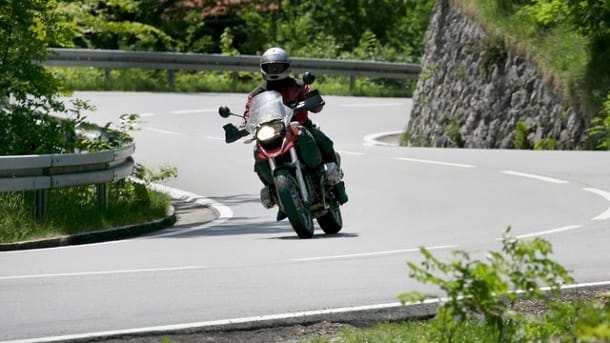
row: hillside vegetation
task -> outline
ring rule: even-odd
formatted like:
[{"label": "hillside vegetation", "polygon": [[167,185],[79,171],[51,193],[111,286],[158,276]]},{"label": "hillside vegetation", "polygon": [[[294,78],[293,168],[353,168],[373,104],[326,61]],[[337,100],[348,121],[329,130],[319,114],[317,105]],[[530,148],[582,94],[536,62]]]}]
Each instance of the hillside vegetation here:
[{"label": "hillside vegetation", "polygon": [[569,103],[592,117],[589,134],[589,148],[608,150],[610,146],[610,1],[604,0],[581,1],[577,0],[452,0],[452,3],[483,24],[488,33],[500,37],[504,43],[506,48],[526,56],[531,61],[536,64],[543,74],[564,96]]},{"label": "hillside vegetation", "polygon": [[[140,1],[81,0],[57,2],[56,11],[65,21],[63,27],[72,31],[73,39],[53,42],[54,46],[113,49],[174,51],[234,54],[261,54],[266,48],[279,45],[287,49],[293,56],[387,61],[394,62],[419,62],[423,54],[423,41],[434,0],[329,1],[317,0],[305,2],[286,0],[282,1],[254,0],[219,6],[217,1]],[[610,49],[610,2],[603,0],[447,0],[482,23],[490,34],[502,37],[507,48],[524,55],[538,66],[547,79],[557,88],[572,105],[592,117],[589,148],[606,149],[610,146]],[[240,73],[236,89],[230,86],[232,79],[227,72],[179,73],[176,82],[176,91],[248,91],[261,79],[257,73]],[[156,72],[137,72],[133,71],[115,71],[112,77],[120,80],[126,90],[166,90],[164,76]],[[395,80],[358,78],[355,95],[410,95],[413,86]],[[73,71],[63,75],[73,86],[87,89],[116,87],[117,82],[104,82],[103,72],[82,74]],[[346,79],[321,76],[319,86],[324,93],[345,94]]]},{"label": "hillside vegetation", "polygon": [[[52,43],[58,47],[77,47],[99,49],[114,49],[259,55],[271,46],[282,46],[293,56],[302,57],[410,62],[418,63],[423,53],[423,39],[434,0],[390,0],[376,1],[366,0],[314,1],[266,0],[230,2],[208,1],[153,1],[131,0],[126,1],[78,0],[80,1],[57,1],[56,11],[66,22],[66,27],[73,31],[71,42]],[[165,73],[128,70],[116,70],[111,75],[113,82],[105,82],[103,72],[79,68],[61,72],[69,84],[80,89],[161,90],[169,90]],[[239,72],[237,84],[233,85],[233,77],[229,72],[177,72],[174,91],[234,91],[247,92],[260,82],[260,73]],[[414,82],[379,79],[358,78],[354,95],[409,95]],[[349,83],[345,77],[327,77],[319,74],[320,88],[325,93],[345,93]]]}]

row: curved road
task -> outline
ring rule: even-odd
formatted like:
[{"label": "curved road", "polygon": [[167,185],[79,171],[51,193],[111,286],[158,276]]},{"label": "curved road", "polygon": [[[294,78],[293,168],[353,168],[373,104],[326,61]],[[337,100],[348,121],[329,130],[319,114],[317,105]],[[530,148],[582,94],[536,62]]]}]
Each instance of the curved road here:
[{"label": "curved road", "polygon": [[239,143],[225,145],[221,126],[227,122],[215,113],[219,105],[227,104],[236,112],[242,111],[245,94],[208,94],[110,93],[80,92],[74,96],[91,100],[99,108],[87,118],[101,124],[116,120],[120,113],[142,113],[142,130],[135,133],[137,146],[136,159],[151,168],[166,164],[178,167],[179,177],[166,185],[203,196],[217,202],[222,214],[221,220],[185,231],[169,231],[129,240],[71,247],[0,253],[0,341],[26,340],[38,338],[63,339],[73,335],[146,329],[169,325],[186,327],[227,319],[246,318],[338,308],[396,303],[399,293],[411,290],[437,292],[408,278],[407,261],[420,262],[419,246],[429,247],[437,256],[446,257],[456,248],[482,253],[500,248],[498,239],[509,225],[513,234],[523,238],[542,236],[554,243],[555,259],[570,269],[579,284],[610,281],[610,154],[606,152],[549,152],[403,148],[371,144],[375,134],[405,129],[412,100],[403,98],[361,98],[328,96],[325,111],[312,116],[333,139],[342,155],[350,201],[343,207],[344,229],[339,235],[326,237],[318,230],[314,239],[298,240],[286,221],[276,223],[274,210],[265,210],[258,201],[259,182],[252,170],[252,146]]}]

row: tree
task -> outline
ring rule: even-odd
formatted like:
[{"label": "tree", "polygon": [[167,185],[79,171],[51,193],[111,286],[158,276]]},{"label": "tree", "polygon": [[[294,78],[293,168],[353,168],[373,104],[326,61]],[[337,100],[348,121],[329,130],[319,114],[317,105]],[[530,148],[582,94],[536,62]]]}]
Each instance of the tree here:
[{"label": "tree", "polygon": [[67,44],[70,33],[69,27],[65,25],[53,2],[44,0],[0,0],[0,155],[62,152],[74,145],[74,132],[75,122],[58,120],[48,114],[68,111],[58,97],[63,90],[60,81],[41,64],[47,58],[47,47],[51,44]]},{"label": "tree", "polygon": [[181,46],[181,42],[173,38],[155,25],[140,21],[143,19],[154,21],[152,15],[155,11],[148,13],[143,10],[153,10],[146,6],[151,1],[127,0],[77,0],[73,1],[60,1],[57,6],[66,18],[71,18],[70,24],[74,31],[73,43],[80,47],[91,48],[137,50],[168,51],[178,50]]},{"label": "tree", "polygon": [[47,47],[52,42],[65,41],[65,28],[58,23],[59,19],[52,2],[44,0],[0,0],[0,99],[6,99],[11,95],[19,101],[25,101],[29,95],[36,97],[48,98],[59,92],[61,87],[57,79],[40,64],[47,58]]}]

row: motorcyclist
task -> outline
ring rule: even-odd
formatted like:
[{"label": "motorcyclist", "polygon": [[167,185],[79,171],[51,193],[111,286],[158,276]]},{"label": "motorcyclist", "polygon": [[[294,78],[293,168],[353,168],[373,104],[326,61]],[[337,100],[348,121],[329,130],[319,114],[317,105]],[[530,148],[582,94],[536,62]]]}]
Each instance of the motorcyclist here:
[{"label": "motorcyclist", "polygon": [[[265,50],[260,61],[260,70],[265,81],[249,93],[245,108],[242,126],[244,126],[249,117],[250,100],[256,95],[268,90],[275,90],[282,94],[284,103],[288,105],[304,100],[311,90],[310,86],[302,81],[289,76],[291,63],[288,53],[283,49],[276,47]],[[293,120],[298,121],[314,139],[317,144],[321,154],[323,164],[333,162],[340,166],[339,156],[334,149],[332,140],[327,136],[309,119],[307,111],[300,111],[293,114]],[[254,169],[265,186],[261,191],[261,199],[264,205],[269,208],[273,206],[272,190],[273,179],[267,162],[260,160],[255,152],[255,164]],[[336,199],[342,204],[347,202],[348,198],[346,194],[343,181],[335,186]],[[278,220],[285,218],[285,214],[278,212]],[[321,107],[311,112],[321,112]]]}]

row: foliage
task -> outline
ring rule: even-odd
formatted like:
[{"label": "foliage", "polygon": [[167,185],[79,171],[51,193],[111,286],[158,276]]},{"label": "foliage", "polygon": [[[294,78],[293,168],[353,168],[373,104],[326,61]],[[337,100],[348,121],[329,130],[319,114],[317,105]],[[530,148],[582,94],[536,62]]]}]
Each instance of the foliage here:
[{"label": "foliage", "polygon": [[75,128],[77,138],[76,151],[95,151],[108,150],[120,147],[133,141],[130,132],[138,130],[137,124],[139,123],[140,115],[125,113],[120,116],[118,128],[113,128],[113,123],[111,122],[100,128],[97,125],[85,122],[83,118],[78,120],[79,124]]},{"label": "foliage", "polygon": [[[504,342],[608,342],[610,338],[610,292],[593,291],[591,299],[587,296],[586,300],[553,300],[542,315],[529,319],[525,316],[512,340],[507,338]],[[318,337],[304,340],[303,342],[316,343],[342,342],[347,343],[378,342],[397,343],[446,342],[434,321],[421,321],[415,320],[404,322],[387,322],[363,329],[351,328],[345,329],[338,335]],[[458,324],[452,339],[456,342],[501,342],[493,328],[478,319],[474,319]],[[526,300],[521,303],[533,303]]]},{"label": "foliage", "polygon": [[515,126],[514,141],[514,149],[530,149],[531,147],[528,137],[528,124],[524,121],[518,121]]},{"label": "foliage", "polygon": [[461,134],[459,122],[457,118],[453,117],[449,121],[445,127],[444,132],[450,143],[453,147],[463,148],[465,143]]},{"label": "foliage", "polygon": [[588,1],[576,0],[531,0],[519,10],[520,14],[531,16],[537,24],[543,27],[547,27],[556,25],[562,22],[568,22],[576,28],[584,36],[591,37],[593,41],[606,41],[610,36],[610,3],[605,0],[592,0]]},{"label": "foliage", "polygon": [[[185,51],[259,54],[271,46],[280,45],[288,50],[293,56],[360,58],[383,60],[417,61],[423,54],[423,41],[434,0],[390,0],[376,1],[366,0],[329,2],[318,0],[305,2],[290,0],[279,1],[260,0],[244,2],[238,6],[226,4],[223,12],[216,1],[200,1],[186,2],[175,0],[155,1],[135,0],[122,1],[110,0],[64,0],[58,2],[59,13],[65,18],[66,24],[76,35],[72,43],[79,47],[112,49]],[[363,56],[361,51],[376,45],[375,51],[369,50]],[[227,47],[227,34],[233,37]]]},{"label": "foliage", "polygon": [[[110,123],[101,129],[86,122],[82,112],[95,109],[90,103],[77,99],[68,104],[58,99],[64,90],[61,80],[40,63],[46,58],[48,45],[71,45],[69,38],[74,31],[74,26],[65,13],[59,9],[56,2],[37,0],[9,1],[2,1],[0,12],[0,155],[43,154],[101,150],[119,147],[132,140],[129,133],[134,130],[139,117],[135,114],[124,114],[116,129]],[[128,182],[116,182],[108,185],[111,201],[102,212],[96,205],[97,200],[96,187],[92,185],[48,190],[48,217],[38,223],[34,216],[34,192],[0,192],[0,241],[4,242],[51,235],[65,234],[152,219],[164,215],[169,202],[166,196],[152,193],[140,185],[135,186]],[[104,4],[111,7],[131,11],[135,2],[111,1]],[[175,171],[167,168],[159,176],[149,171],[148,179],[159,180],[177,175]],[[117,27],[126,23],[107,23],[110,27]],[[146,44],[144,37],[135,37],[136,41]],[[94,3],[88,1],[83,8]],[[127,27],[137,35],[137,30]]]},{"label": "foliage", "polygon": [[482,54],[482,60],[480,68],[487,75],[491,74],[493,66],[497,66],[498,67],[504,64],[508,56],[504,41],[502,37],[498,36],[494,36],[486,39],[478,43],[480,44],[479,48]]},{"label": "foliage", "polygon": [[94,185],[55,189],[49,190],[47,216],[42,220],[36,220],[34,214],[34,192],[6,192],[0,193],[0,211],[4,214],[0,218],[0,243],[11,242],[86,232],[111,227],[115,227],[140,222],[144,222],[160,218],[166,215],[169,204],[169,200],[166,195],[150,191],[140,185],[129,181],[108,184],[109,201],[106,209],[102,212],[97,206],[97,193]]},{"label": "foliage", "polygon": [[137,15],[140,11],[141,1],[135,0],[108,1],[96,0],[78,0],[74,1],[59,1],[58,6],[73,32],[74,40],[69,44],[75,44],[79,47],[105,49],[143,50],[172,50],[177,44],[172,38],[162,30],[152,25],[137,20]]},{"label": "foliage", "polygon": [[601,150],[610,150],[610,92],[608,95],[599,116],[594,117],[592,120],[591,127],[588,132],[589,136],[590,144],[594,149]]},{"label": "foliage", "polygon": [[589,93],[590,101],[600,103],[603,98],[610,90],[610,66],[607,62],[610,58],[610,3],[606,0],[593,0],[589,1],[573,0],[533,0],[528,4],[522,7],[518,12],[520,16],[531,18],[538,28],[547,31],[557,27],[570,26],[579,34],[587,39],[589,58],[583,77],[584,86]]},{"label": "foliage", "polygon": [[[529,241],[521,241],[509,235],[510,227],[505,233],[502,240],[503,245],[502,252],[489,252],[486,257],[487,262],[471,258],[468,252],[461,250],[454,251],[455,260],[446,263],[435,257],[425,248],[420,249],[426,259],[419,265],[409,262],[410,276],[421,282],[436,285],[446,294],[446,298],[433,322],[433,327],[441,336],[443,342],[452,342],[458,329],[470,321],[481,318],[486,325],[493,329],[496,336],[492,341],[509,342],[517,335],[527,335],[533,332],[519,332],[520,325],[526,322],[526,318],[510,309],[509,305],[521,296],[515,291],[521,291],[525,298],[538,300],[548,304],[552,298],[540,288],[544,285],[549,287],[552,295],[558,295],[561,285],[573,281],[567,270],[549,258],[553,246],[547,241],[539,238]],[[423,295],[417,292],[408,292],[399,295],[402,302],[423,300]],[[521,337],[523,341],[536,341],[539,337]]]},{"label": "foliage", "polygon": [[534,146],[534,150],[556,150],[557,148],[557,140],[555,139],[548,138],[544,138],[535,142]]},{"label": "foliage", "polygon": [[[58,22],[53,2],[42,0],[3,0],[0,9],[0,105],[5,104],[10,97],[21,103],[28,102],[28,96],[33,96],[37,98],[52,98],[61,88],[59,81],[39,63],[45,60],[47,55],[46,47],[53,42],[59,42],[64,41],[66,32]],[[35,105],[49,107],[58,108],[59,104],[55,102],[38,100]]]},{"label": "foliage", "polygon": [[178,173],[176,168],[168,165],[162,165],[157,172],[144,166],[145,165],[137,164],[135,168],[134,177],[142,181],[147,185],[153,183],[170,179],[177,177]]}]

